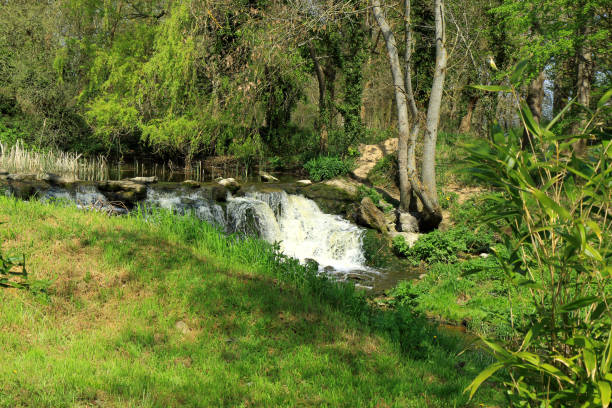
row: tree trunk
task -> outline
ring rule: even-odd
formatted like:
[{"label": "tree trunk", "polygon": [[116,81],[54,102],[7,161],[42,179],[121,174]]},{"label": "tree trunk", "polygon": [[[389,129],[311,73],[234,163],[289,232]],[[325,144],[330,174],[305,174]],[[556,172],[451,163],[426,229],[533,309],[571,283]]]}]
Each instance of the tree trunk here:
[{"label": "tree trunk", "polygon": [[[588,108],[590,104],[591,94],[591,85],[593,78],[593,55],[586,45],[583,45],[580,50],[577,56],[577,68],[576,99],[580,105]],[[582,119],[574,125],[573,134],[581,134],[586,122],[584,111],[581,113]],[[574,144],[574,150],[577,155],[582,155],[586,148],[586,139],[581,139]]]},{"label": "tree trunk", "polygon": [[[406,96],[406,89],[395,39],[391,29],[383,15],[379,0],[372,0],[372,11],[384,37],[392,74],[398,119],[398,164],[400,169],[408,169],[408,143],[410,134],[408,115],[408,104]],[[424,219],[422,226],[426,229],[432,229],[437,227],[442,219],[441,209],[437,202],[437,197],[430,195],[436,192],[434,188],[428,191],[426,185],[420,181],[416,172],[400,171],[400,210],[406,211],[410,210],[410,191],[414,192],[423,205]],[[427,127],[437,135],[442,89],[446,65],[446,52],[444,46],[444,31],[442,18],[441,14],[437,17],[436,32],[441,40],[437,42],[437,49],[442,51],[441,58],[436,58],[436,74],[433,82],[440,87],[436,90],[432,89],[432,96],[437,95],[438,102],[432,104],[430,99],[430,108],[428,112],[428,119],[438,113],[434,128]],[[435,0],[438,9],[437,13],[443,12],[442,0]],[[434,149],[429,148],[431,157],[435,158],[435,137],[433,138]],[[435,170],[435,163],[432,164],[428,170]],[[428,126],[433,121],[428,120]],[[435,173],[433,180],[435,184]]]},{"label": "tree trunk", "polygon": [[[535,121],[539,124],[542,114],[542,106],[544,95],[544,86],[545,74],[543,69],[538,76],[532,80],[529,86],[526,101]],[[523,149],[527,149],[530,145],[533,149],[533,141],[529,132],[524,128],[521,144]]]},{"label": "tree trunk", "polygon": [[471,126],[471,122],[474,109],[479,99],[479,97],[475,95],[472,95],[469,100],[466,115],[462,118],[459,129],[459,133],[465,134],[470,132]]},{"label": "tree trunk", "polygon": [[379,0],[372,0],[373,14],[382,32],[385,42],[393,79],[395,99],[398,118],[398,161],[400,184],[400,210],[408,211],[410,202],[411,185],[408,174],[408,140],[410,133],[408,118],[407,102],[404,93],[405,86],[402,74],[399,56],[394,35],[383,14]]},{"label": "tree trunk", "polygon": [[426,131],[424,139],[422,170],[422,175],[424,194],[429,200],[429,217],[425,220],[427,225],[426,228],[436,228],[442,220],[441,209],[438,203],[437,194],[435,168],[435,158],[438,129],[440,118],[440,111],[448,57],[445,45],[446,40],[444,14],[444,4],[443,0],[434,0],[435,14],[435,29],[436,55],[435,68],[426,121]]},{"label": "tree trunk", "polygon": [[[412,126],[408,143],[408,149],[407,153],[408,157],[407,168],[408,174],[416,174],[417,170],[416,166],[416,145],[420,128],[419,127],[419,112],[416,105],[412,83],[412,68],[411,63],[412,59],[413,39],[413,33],[411,21],[411,0],[405,0],[405,40],[406,44],[404,64],[405,81],[405,97],[410,110]],[[415,212],[418,210],[416,197],[411,187],[408,209],[411,212]]]},{"label": "tree trunk", "polygon": [[310,55],[313,62],[318,83],[319,93],[319,117],[318,126],[320,134],[320,152],[326,152],[328,148],[328,135],[327,124],[329,120],[329,113],[326,100],[326,86],[325,75],[316,55],[314,47],[311,42],[309,46]]}]

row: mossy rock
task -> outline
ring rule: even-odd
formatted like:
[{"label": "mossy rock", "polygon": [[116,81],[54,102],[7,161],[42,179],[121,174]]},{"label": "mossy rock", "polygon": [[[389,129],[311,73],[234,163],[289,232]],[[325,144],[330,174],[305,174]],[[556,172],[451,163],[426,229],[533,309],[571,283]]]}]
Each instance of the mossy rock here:
[{"label": "mossy rock", "polygon": [[304,196],[314,201],[318,204],[322,211],[328,213],[344,215],[348,214],[354,211],[354,207],[358,203],[359,197],[358,191],[356,186],[360,183],[340,178],[314,184],[298,189]]}]

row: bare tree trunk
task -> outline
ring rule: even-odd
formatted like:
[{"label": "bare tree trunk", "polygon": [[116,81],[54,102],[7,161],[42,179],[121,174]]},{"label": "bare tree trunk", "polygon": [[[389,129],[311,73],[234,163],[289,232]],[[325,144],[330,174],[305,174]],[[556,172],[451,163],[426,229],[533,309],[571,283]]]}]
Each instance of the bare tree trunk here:
[{"label": "bare tree trunk", "polygon": [[396,106],[398,118],[398,161],[400,184],[400,210],[406,211],[409,209],[411,186],[407,170],[408,162],[408,140],[410,133],[408,118],[407,102],[404,93],[405,86],[402,74],[399,56],[394,35],[384,16],[380,6],[380,0],[372,0],[373,13],[384,37],[390,64],[393,81]]},{"label": "bare tree trunk", "polygon": [[470,97],[468,104],[466,115],[462,118],[459,129],[459,133],[469,133],[471,128],[471,123],[473,112],[478,101],[479,97],[475,95]]},{"label": "bare tree trunk", "polygon": [[[400,168],[408,169],[408,142],[410,135],[407,99],[405,95],[405,85],[394,35],[383,14],[379,0],[372,0],[372,7],[373,13],[385,40],[395,89],[395,98],[398,117],[398,131],[399,135],[398,146],[398,164]],[[432,198],[415,172],[400,171],[400,210],[407,211],[410,206],[410,190],[414,192],[422,203],[425,216],[425,228],[430,229],[436,228],[442,220],[441,210],[436,197]]]},{"label": "bare tree trunk", "polygon": [[[593,57],[591,51],[583,44],[577,56],[577,67],[576,99],[579,104],[588,108],[590,104],[591,94],[591,85],[593,77]],[[581,139],[573,145],[576,154],[579,155],[583,154],[586,148],[586,139]],[[585,124],[584,113],[581,121],[576,124],[573,130],[574,135],[581,133]]]},{"label": "bare tree trunk", "polygon": [[[416,147],[419,131],[419,112],[415,100],[412,84],[411,64],[413,44],[413,34],[411,20],[411,0],[405,0],[405,39],[406,43],[404,67],[405,79],[405,97],[411,113],[412,126],[408,143],[408,157],[407,168],[408,174],[416,174],[417,170],[416,165]],[[412,212],[417,212],[417,203],[415,195],[411,188],[410,194],[410,202],[407,209]]]},{"label": "bare tree trunk", "polygon": [[443,0],[434,0],[435,14],[435,26],[436,58],[434,75],[427,114],[423,151],[422,176],[424,190],[424,194],[430,201],[429,220],[426,220],[428,228],[436,228],[442,220],[441,209],[438,203],[437,196],[435,166],[435,158],[438,129],[440,118],[440,111],[448,57],[445,45],[446,41],[444,13],[444,4]]},{"label": "bare tree trunk", "polygon": [[[542,106],[544,95],[544,86],[545,74],[543,69],[538,76],[532,80],[529,86],[526,101],[535,121],[539,123],[542,115]],[[522,142],[521,141],[522,147],[524,150],[533,145],[530,133],[524,128]]]},{"label": "bare tree trunk", "polygon": [[309,44],[310,55],[313,62],[318,83],[319,93],[319,121],[318,125],[320,134],[320,151],[323,152],[327,151],[328,147],[328,132],[327,125],[329,118],[329,113],[327,108],[326,93],[326,84],[324,72],[319,62],[313,45]]}]

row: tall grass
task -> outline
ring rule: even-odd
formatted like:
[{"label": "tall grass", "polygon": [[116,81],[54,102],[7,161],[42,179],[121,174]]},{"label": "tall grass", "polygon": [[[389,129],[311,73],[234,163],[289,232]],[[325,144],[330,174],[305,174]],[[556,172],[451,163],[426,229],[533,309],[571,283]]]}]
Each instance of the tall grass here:
[{"label": "tall grass", "polygon": [[52,173],[61,176],[67,176],[83,180],[103,180],[108,178],[108,168],[106,160],[104,156],[98,156],[90,158],[85,158],[80,154],[51,150],[40,152],[28,150],[21,141],[19,141],[11,146],[0,142],[0,169],[13,173],[23,173],[40,175],[46,173]]}]

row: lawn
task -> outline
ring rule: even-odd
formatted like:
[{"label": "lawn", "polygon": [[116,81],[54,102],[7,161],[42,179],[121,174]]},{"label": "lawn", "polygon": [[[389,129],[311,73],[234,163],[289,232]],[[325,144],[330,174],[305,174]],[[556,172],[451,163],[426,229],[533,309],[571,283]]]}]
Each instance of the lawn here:
[{"label": "lawn", "polygon": [[191,217],[180,217],[167,213],[113,217],[68,206],[19,201],[0,196],[0,239],[4,253],[25,254],[31,278],[49,286],[46,294],[0,288],[0,407],[114,407],[235,406],[432,407],[495,406],[495,391],[487,387],[470,402],[462,391],[490,360],[478,350],[458,355],[464,345],[459,337],[438,332],[426,322],[412,317],[405,311],[375,309],[366,298],[347,285],[337,285],[276,254],[272,246],[256,239],[228,238],[214,228]]}]

